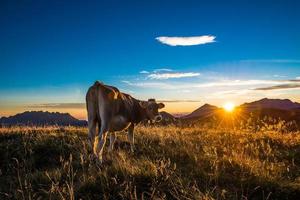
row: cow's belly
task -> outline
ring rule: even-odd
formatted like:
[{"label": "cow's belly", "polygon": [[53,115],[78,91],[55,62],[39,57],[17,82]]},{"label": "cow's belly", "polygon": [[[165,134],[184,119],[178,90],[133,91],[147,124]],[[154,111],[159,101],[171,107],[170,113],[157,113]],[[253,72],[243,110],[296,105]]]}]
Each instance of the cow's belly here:
[{"label": "cow's belly", "polygon": [[120,115],[116,115],[118,116],[114,116],[111,121],[110,126],[110,131],[121,131],[127,128],[128,128],[131,123],[124,117]]}]

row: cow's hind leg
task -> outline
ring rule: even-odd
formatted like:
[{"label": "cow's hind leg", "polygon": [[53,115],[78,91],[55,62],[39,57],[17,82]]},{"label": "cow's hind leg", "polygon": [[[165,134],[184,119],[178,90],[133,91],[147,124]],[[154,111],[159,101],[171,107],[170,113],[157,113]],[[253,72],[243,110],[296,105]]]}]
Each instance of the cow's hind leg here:
[{"label": "cow's hind leg", "polygon": [[130,146],[131,152],[134,152],[134,124],[131,124],[128,128],[128,139],[130,143]]},{"label": "cow's hind leg", "polygon": [[110,142],[109,151],[111,152],[113,150],[115,141],[116,139],[116,133],[115,132],[111,132],[110,135]]},{"label": "cow's hind leg", "polygon": [[97,109],[95,103],[92,101],[88,101],[87,99],[87,103],[88,121],[88,143],[91,148],[92,149],[93,149],[94,141],[96,133],[97,121]]},{"label": "cow's hind leg", "polygon": [[96,136],[94,146],[94,153],[99,160],[101,164],[103,159],[102,160],[103,149],[105,145],[106,141],[106,138],[109,128],[107,121],[103,121],[105,120],[101,121],[101,127],[99,133],[100,134]]},{"label": "cow's hind leg", "polygon": [[88,143],[91,149],[95,148],[94,147],[94,143],[96,132],[96,128],[97,124],[96,120],[89,120],[88,123]]}]

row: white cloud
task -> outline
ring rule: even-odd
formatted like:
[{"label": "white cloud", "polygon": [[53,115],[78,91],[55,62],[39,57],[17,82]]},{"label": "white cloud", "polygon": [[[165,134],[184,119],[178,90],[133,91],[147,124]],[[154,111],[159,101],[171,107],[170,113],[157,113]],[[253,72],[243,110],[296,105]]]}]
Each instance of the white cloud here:
[{"label": "white cloud", "polygon": [[244,95],[250,92],[252,92],[252,90],[246,89],[237,89],[235,90],[223,90],[212,93],[212,96],[216,98],[222,98],[230,96],[239,96]]},{"label": "white cloud", "polygon": [[287,76],[283,75],[274,74],[273,77],[278,78],[285,78]]},{"label": "white cloud", "polygon": [[271,90],[280,90],[285,89],[283,90],[290,89],[298,89],[300,88],[300,84],[283,84],[279,85],[275,85],[266,87],[261,87],[253,89],[256,90],[260,90],[264,91]]},{"label": "white cloud", "polygon": [[148,78],[153,79],[161,79],[159,80],[164,79],[177,78],[194,77],[198,76],[201,74],[199,73],[189,72],[187,73],[156,73],[148,75]]},{"label": "white cloud", "polygon": [[[219,87],[246,86],[251,86],[268,85],[273,86],[271,85],[291,84],[300,81],[300,80],[228,80],[224,81],[215,82],[197,83],[184,83],[180,82],[174,83],[154,82],[149,81],[147,82],[136,82],[122,81],[125,83],[131,86],[139,87],[143,88],[147,88],[168,89],[177,89],[175,90],[182,89],[203,88]],[[164,78],[159,78],[162,79]]]},{"label": "white cloud", "polygon": [[201,36],[183,37],[168,37],[164,36],[158,37],[155,39],[162,43],[167,45],[174,46],[187,46],[198,45],[215,42],[215,36],[208,35],[205,35]]},{"label": "white cloud", "polygon": [[151,88],[168,89],[173,89],[175,88],[171,85],[165,83],[159,82],[133,82],[135,83],[128,81],[122,81],[122,82],[127,84],[127,85],[136,87],[145,88]]},{"label": "white cloud", "polygon": [[158,68],[160,69],[156,69],[152,72],[156,73],[161,72],[171,72],[174,70],[167,68]]},{"label": "white cloud", "polygon": [[[224,81],[216,82],[211,82],[195,85],[196,88],[210,87],[221,86],[248,86],[254,85],[277,84],[281,84],[286,81],[284,81],[278,80],[280,81],[268,80],[228,80]],[[286,82],[290,82],[292,81],[288,81]]]},{"label": "white cloud", "polygon": [[45,108],[45,109],[49,108],[53,108],[68,109],[75,109],[84,108],[86,107],[85,103],[46,103],[42,104],[32,104],[25,107],[32,108]]},{"label": "white cloud", "polygon": [[149,72],[145,70],[143,70],[138,73],[142,74],[148,74]]}]

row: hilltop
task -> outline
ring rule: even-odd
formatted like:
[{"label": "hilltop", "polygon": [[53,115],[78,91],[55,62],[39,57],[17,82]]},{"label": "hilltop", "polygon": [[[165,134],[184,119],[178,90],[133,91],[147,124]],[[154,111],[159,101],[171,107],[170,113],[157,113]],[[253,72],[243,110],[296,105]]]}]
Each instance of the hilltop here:
[{"label": "hilltop", "polygon": [[198,108],[189,114],[181,117],[182,119],[195,118],[201,118],[199,117],[203,118],[208,117],[212,115],[218,110],[221,109],[216,106],[215,106],[208,104],[204,104],[204,105]]},{"label": "hilltop", "polygon": [[67,113],[51,112],[35,111],[28,111],[8,117],[4,117],[0,118],[0,124],[3,125],[7,126],[16,125],[37,126],[55,125],[62,126],[86,126],[87,122],[83,120],[79,120]]}]

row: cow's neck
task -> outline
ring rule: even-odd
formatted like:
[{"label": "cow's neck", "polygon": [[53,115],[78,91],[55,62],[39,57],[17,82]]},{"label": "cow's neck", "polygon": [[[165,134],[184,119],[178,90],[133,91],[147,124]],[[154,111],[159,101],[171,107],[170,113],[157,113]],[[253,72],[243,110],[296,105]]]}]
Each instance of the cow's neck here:
[{"label": "cow's neck", "polygon": [[140,123],[142,121],[147,119],[146,111],[147,110],[140,105],[140,101],[139,100],[135,100],[134,105],[134,112],[132,113],[131,120],[134,123]]},{"label": "cow's neck", "polygon": [[122,99],[121,104],[119,109],[121,109],[120,111],[122,114],[123,115],[128,118],[129,121],[133,123],[138,123],[146,119],[147,119],[146,110],[146,109],[141,106],[140,103],[141,101],[134,98],[129,95],[125,94],[123,94],[121,95]]}]

